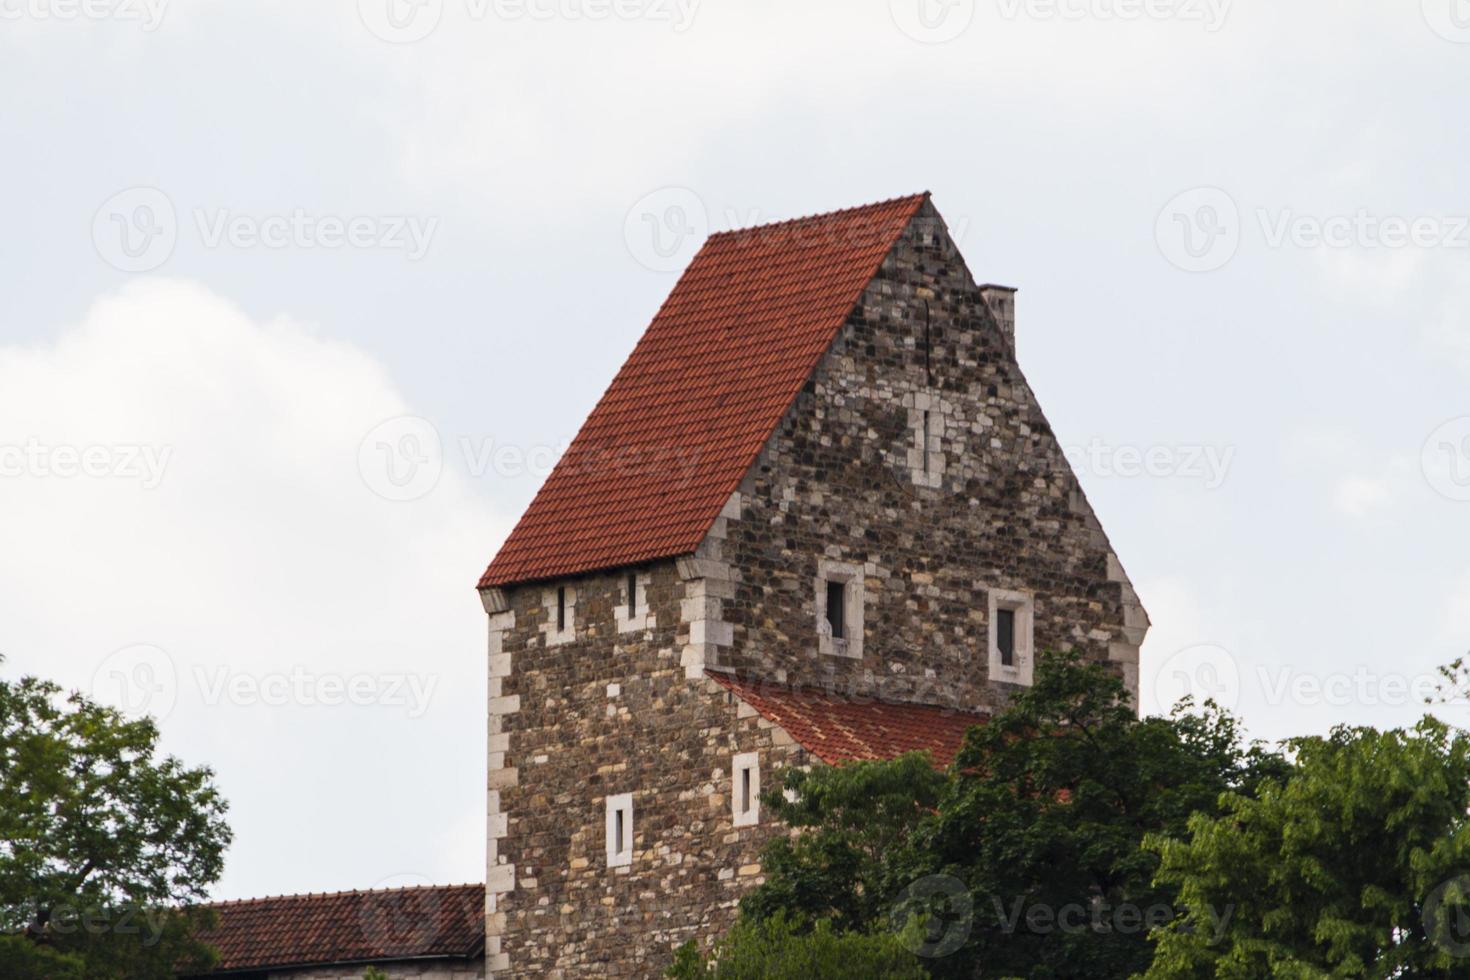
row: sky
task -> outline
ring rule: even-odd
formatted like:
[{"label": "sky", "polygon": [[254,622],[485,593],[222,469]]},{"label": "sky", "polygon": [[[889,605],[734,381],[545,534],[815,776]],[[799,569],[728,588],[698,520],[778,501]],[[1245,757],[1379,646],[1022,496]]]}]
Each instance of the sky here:
[{"label": "sky", "polygon": [[0,260],[0,673],[36,673],[160,723],[166,750],[215,769],[236,835],[216,898],[483,879],[485,624],[474,582],[706,234],[929,189],[977,279],[1016,286],[1019,360],[1155,623],[1143,652],[1143,708],[1162,712],[1184,693],[1218,698],[1264,740],[1327,731],[1335,724],[1412,725],[1440,666],[1470,648],[1470,131],[1462,121],[1470,26],[1467,0],[806,0],[0,0],[0,175],[5,217]]}]

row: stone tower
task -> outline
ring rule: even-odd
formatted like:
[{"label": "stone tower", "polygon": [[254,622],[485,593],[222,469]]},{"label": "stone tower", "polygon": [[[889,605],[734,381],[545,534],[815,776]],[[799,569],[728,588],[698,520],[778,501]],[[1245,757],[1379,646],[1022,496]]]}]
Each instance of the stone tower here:
[{"label": "stone tower", "polygon": [[487,966],[493,976],[654,976],[677,944],[726,929],[742,893],[761,879],[760,848],[779,828],[760,816],[760,783],[783,766],[834,763],[928,747],[944,763],[965,731],[1031,678],[1037,650],[1072,648],[1114,665],[1136,696],[1138,653],[1149,621],[1016,361],[1014,290],[976,284],[926,194],[711,237],[698,253],[478,584],[489,622]]}]

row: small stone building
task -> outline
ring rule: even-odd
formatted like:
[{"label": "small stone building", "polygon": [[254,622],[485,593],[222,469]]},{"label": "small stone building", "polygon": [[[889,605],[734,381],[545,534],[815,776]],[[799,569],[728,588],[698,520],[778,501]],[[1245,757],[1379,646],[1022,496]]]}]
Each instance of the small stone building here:
[{"label": "small stone building", "polygon": [[482,885],[470,884],[283,896],[212,904],[217,920],[215,927],[199,937],[217,949],[220,963],[207,977],[234,980],[358,980],[373,966],[393,980],[473,980],[484,977],[484,890]]},{"label": "small stone building", "polygon": [[1014,290],[975,283],[927,194],[709,237],[478,584],[489,622],[489,736],[486,967],[494,977],[658,976],[680,942],[708,939],[731,924],[739,898],[761,879],[760,848],[779,829],[761,812],[759,793],[783,767],[882,757],[924,747],[946,762],[966,730],[1032,679],[1035,651],[1073,647],[1115,667],[1136,695],[1138,651],[1149,622],[1015,359]]}]

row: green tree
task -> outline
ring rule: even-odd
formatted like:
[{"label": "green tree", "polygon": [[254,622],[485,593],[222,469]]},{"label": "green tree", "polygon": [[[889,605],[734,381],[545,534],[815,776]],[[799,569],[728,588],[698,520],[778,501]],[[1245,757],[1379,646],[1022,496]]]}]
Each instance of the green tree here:
[{"label": "green tree", "polygon": [[1192,812],[1215,813],[1225,791],[1251,794],[1264,777],[1284,773],[1286,762],[1258,745],[1245,745],[1235,719],[1213,707],[1139,720],[1122,684],[1106,667],[1067,653],[1040,657],[1034,686],[1020,693],[988,723],[971,729],[949,772],[936,774],[921,756],[792,774],[786,786],[799,793],[794,804],[775,791],[764,798],[777,816],[805,830],[793,840],[776,839],[762,861],[768,879],[742,902],[742,915],[758,920],[784,914],[793,922],[829,919],[837,929],[863,932],[925,916],[930,929],[921,947],[933,976],[1024,976],[1036,978],[1116,978],[1147,968],[1153,951],[1148,929],[1172,918],[1176,886],[1153,880],[1159,858],[1140,846],[1147,833],[1184,833]]},{"label": "green tree", "polygon": [[827,920],[839,931],[866,930],[890,916],[893,896],[907,883],[894,877],[891,863],[927,814],[937,806],[947,784],[946,774],[934,768],[928,753],[910,753],[890,761],[852,763],[845,766],[787,770],[781,791],[764,795],[763,801],[778,818],[801,833],[772,839],[761,859],[767,882],[742,900],[742,912],[755,920],[784,915],[800,920]]},{"label": "green tree", "polygon": [[679,948],[666,975],[677,980],[849,980],[856,977],[895,980],[923,980],[929,976],[920,962],[905,946],[905,938],[883,929],[870,933],[838,932],[828,920],[820,920],[808,928],[800,928],[782,913],[763,920],[744,919],[716,944],[709,956],[701,956],[692,941]]},{"label": "green tree", "polygon": [[1470,977],[1470,937],[1462,927],[1470,913],[1470,738],[1428,717],[1410,731],[1339,727],[1327,737],[1290,740],[1296,763],[1288,777],[1267,782],[1255,797],[1230,795],[1220,816],[1201,814],[1190,819],[1187,840],[1158,834],[1148,842],[1162,857],[1157,880],[1179,889],[1183,915],[1162,929],[1148,978],[1229,978]]},{"label": "green tree", "polygon": [[191,935],[208,917],[192,905],[220,875],[230,832],[223,818],[227,806],[212,783],[212,771],[158,755],[158,730],[151,719],[131,720],[76,693],[66,695],[52,683],[25,676],[16,682],[0,679],[0,975],[7,977],[84,978],[172,978],[176,972],[208,968],[213,953]]}]

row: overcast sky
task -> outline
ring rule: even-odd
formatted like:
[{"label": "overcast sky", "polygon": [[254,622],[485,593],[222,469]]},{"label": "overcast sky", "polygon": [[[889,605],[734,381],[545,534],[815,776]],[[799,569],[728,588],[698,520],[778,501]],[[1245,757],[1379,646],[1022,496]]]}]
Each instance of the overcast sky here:
[{"label": "overcast sky", "polygon": [[1463,86],[1470,70],[1470,2],[1421,0],[806,0],[0,0],[0,171],[6,229],[0,240],[0,644],[6,675],[35,672],[160,719],[168,750],[216,768],[237,834],[218,898],[405,883],[483,880],[484,624],[474,581],[706,233],[930,189],[978,280],[1018,286],[1019,358],[1155,622],[1142,666],[1147,709],[1189,690],[1231,703],[1261,738],[1327,730],[1333,723],[1409,724],[1420,714],[1414,688],[1470,645],[1470,207]]}]

